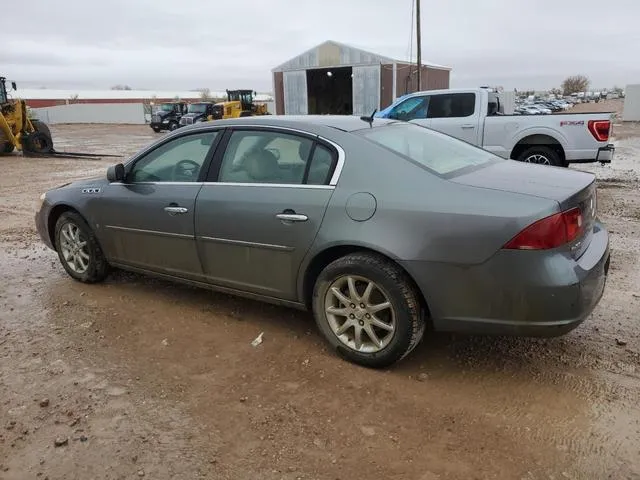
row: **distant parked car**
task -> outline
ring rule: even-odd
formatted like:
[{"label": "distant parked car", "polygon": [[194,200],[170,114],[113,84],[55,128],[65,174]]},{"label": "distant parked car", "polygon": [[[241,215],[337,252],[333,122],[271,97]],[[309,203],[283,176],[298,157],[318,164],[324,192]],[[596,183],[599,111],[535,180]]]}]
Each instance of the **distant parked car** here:
[{"label": "distant parked car", "polygon": [[313,311],[317,325],[331,347],[351,361],[371,367],[385,367],[403,358],[418,345],[428,324],[438,330],[476,333],[555,336],[568,332],[584,320],[601,298],[609,265],[608,233],[597,218],[595,176],[587,173],[507,160],[454,138],[409,122],[347,116],[269,116],[201,123],[176,130],[148,146],[125,163],[109,167],[105,178],[84,179],[44,193],[35,223],[44,244],[57,251],[62,266],[73,279],[88,283],[104,280],[111,266]]}]

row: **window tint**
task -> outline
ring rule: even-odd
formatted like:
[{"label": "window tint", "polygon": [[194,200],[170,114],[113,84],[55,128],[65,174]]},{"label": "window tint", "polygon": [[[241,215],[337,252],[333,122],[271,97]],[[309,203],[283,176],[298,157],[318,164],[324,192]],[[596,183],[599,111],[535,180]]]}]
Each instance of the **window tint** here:
[{"label": "window tint", "polygon": [[397,105],[390,114],[390,118],[397,119],[404,121],[409,121],[415,119],[426,118],[427,112],[427,108],[429,101],[429,96],[422,96],[418,97],[412,97]]},{"label": "window tint", "polygon": [[307,184],[316,185],[323,185],[328,183],[330,174],[332,173],[332,169],[334,157],[331,151],[322,145],[316,144],[309,168],[309,171],[307,179]]},{"label": "window tint", "polygon": [[306,166],[313,144],[312,140],[287,133],[264,131],[234,131],[231,136],[223,158],[219,178],[219,182],[256,183],[298,184],[303,183]]},{"label": "window tint", "polygon": [[431,98],[428,111],[428,118],[452,118],[467,117],[473,115],[475,110],[475,93],[456,93],[452,94],[432,95]]},{"label": "window tint", "polygon": [[432,130],[410,123],[394,123],[384,126],[361,130],[357,133],[382,146],[414,161],[434,172],[441,175],[451,174],[462,169],[503,160],[499,157],[485,150]]},{"label": "window tint", "polygon": [[206,132],[187,136],[175,139],[158,147],[137,161],[129,173],[126,181],[133,182],[196,182],[207,155],[216,137],[219,132]]}]

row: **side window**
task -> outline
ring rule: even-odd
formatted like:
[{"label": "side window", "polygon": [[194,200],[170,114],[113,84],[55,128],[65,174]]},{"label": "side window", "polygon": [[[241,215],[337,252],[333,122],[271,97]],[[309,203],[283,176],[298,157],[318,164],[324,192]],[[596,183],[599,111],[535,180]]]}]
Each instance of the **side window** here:
[{"label": "side window", "polygon": [[160,146],[138,160],[127,175],[127,181],[132,183],[141,182],[196,182],[209,151],[218,133],[214,131],[185,136],[177,138]]},{"label": "side window", "polygon": [[263,131],[250,131],[240,130],[232,133],[223,158],[219,175],[219,182],[253,183],[302,184],[313,141],[307,138],[281,132]]},{"label": "side window", "polygon": [[397,105],[390,114],[390,118],[406,121],[417,119],[426,118],[427,114],[427,107],[429,103],[429,96],[422,96],[418,97],[412,97]]},{"label": "side window", "polygon": [[323,145],[317,144],[314,150],[309,169],[306,183],[312,185],[324,185],[328,183],[330,179],[329,178],[333,171],[334,156],[330,150]]},{"label": "side window", "polygon": [[432,95],[428,111],[428,118],[454,118],[467,117],[473,115],[475,110],[476,97],[475,93],[457,93],[453,94]]}]

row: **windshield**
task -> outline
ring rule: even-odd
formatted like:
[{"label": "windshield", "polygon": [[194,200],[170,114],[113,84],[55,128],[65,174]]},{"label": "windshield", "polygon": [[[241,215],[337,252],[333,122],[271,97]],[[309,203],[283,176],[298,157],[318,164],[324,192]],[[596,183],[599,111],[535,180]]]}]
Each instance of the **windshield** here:
[{"label": "windshield", "polygon": [[172,112],[174,109],[174,105],[169,103],[165,104],[161,104],[160,106],[160,110],[163,111],[168,112]]},{"label": "windshield", "polygon": [[188,113],[205,113],[206,111],[207,105],[205,104],[192,104],[188,106]]},{"label": "windshield", "polygon": [[404,123],[398,122],[375,128],[359,130],[356,133],[378,144],[415,162],[439,175],[451,174],[465,168],[488,164],[503,159],[487,151],[444,134],[410,123]]}]

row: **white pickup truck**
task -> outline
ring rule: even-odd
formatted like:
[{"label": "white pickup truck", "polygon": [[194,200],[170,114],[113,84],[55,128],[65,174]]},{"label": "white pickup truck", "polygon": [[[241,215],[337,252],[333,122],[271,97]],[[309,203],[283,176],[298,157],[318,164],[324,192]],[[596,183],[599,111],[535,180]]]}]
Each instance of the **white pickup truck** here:
[{"label": "white pickup truck", "polygon": [[609,141],[611,129],[611,113],[561,113],[549,115],[502,115],[498,94],[484,88],[421,91],[403,96],[385,109],[375,114],[375,117],[393,118],[423,125],[481,147],[502,157],[527,162],[566,167],[569,163],[611,162],[615,148]]}]

